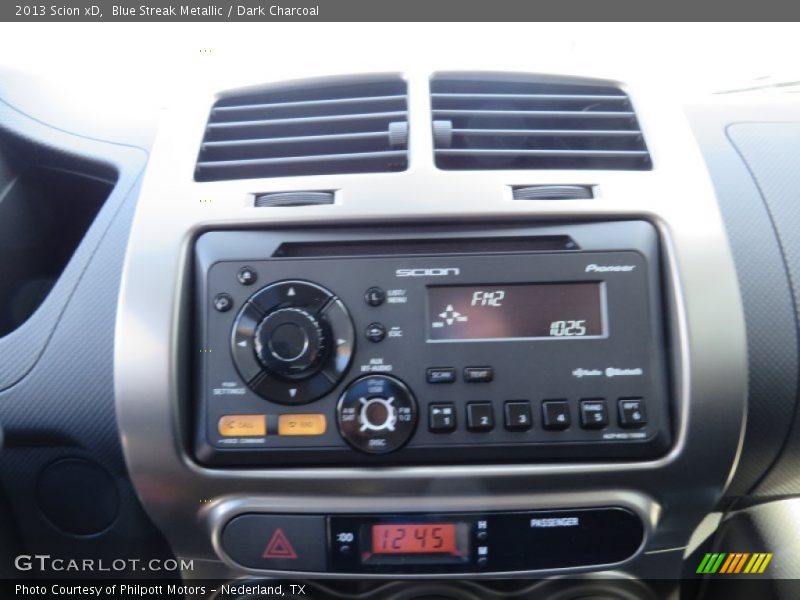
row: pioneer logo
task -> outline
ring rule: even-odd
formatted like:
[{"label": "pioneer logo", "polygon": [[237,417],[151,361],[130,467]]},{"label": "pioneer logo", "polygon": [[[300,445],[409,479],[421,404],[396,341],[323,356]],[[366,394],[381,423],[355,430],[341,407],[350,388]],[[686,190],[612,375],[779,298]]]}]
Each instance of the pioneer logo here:
[{"label": "pioneer logo", "polygon": [[419,268],[417,269],[396,269],[396,277],[423,277],[456,276],[460,274],[460,268]]},{"label": "pioneer logo", "polygon": [[635,265],[598,265],[593,263],[586,266],[585,272],[596,272],[600,273],[609,272],[629,272],[635,269]]}]

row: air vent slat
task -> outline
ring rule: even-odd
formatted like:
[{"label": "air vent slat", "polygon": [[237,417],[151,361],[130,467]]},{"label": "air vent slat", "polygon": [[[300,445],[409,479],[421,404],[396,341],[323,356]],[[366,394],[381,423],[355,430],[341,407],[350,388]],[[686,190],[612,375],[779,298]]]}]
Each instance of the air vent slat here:
[{"label": "air vent slat", "polygon": [[302,143],[331,142],[349,140],[378,139],[389,139],[389,131],[374,131],[372,132],[360,132],[322,135],[266,138],[245,139],[214,141],[203,142],[202,149],[250,146]]},{"label": "air vent slat", "polygon": [[650,156],[628,96],[618,87],[579,80],[555,80],[496,75],[467,76],[463,75],[442,75],[431,80],[431,93],[435,157],[438,168],[460,170],[503,169],[607,169],[640,170],[651,168]]},{"label": "air vent slat", "polygon": [[197,181],[326,174],[399,171],[407,168],[408,117],[406,83],[399,78],[367,81],[341,79],[314,85],[286,86],[263,92],[226,96],[212,108],[196,166],[195,177]]},{"label": "air vent slat", "polygon": [[383,152],[372,152],[345,154],[334,154],[269,158],[217,161],[198,162],[198,167],[203,168],[211,168],[238,167],[252,165],[267,165],[306,162],[327,161],[340,161],[357,159],[392,158],[398,158],[405,155],[405,151],[385,151]]},{"label": "air vent slat", "polygon": [[477,110],[455,109],[436,109],[432,112],[437,116],[448,115],[479,117],[546,117],[557,118],[561,117],[578,118],[626,118],[634,116],[634,112],[626,111],[540,111],[533,110],[529,111],[519,110]]},{"label": "air vent slat", "polygon": [[378,119],[393,119],[406,117],[406,112],[402,111],[393,111],[395,112],[371,113],[347,115],[332,115],[300,117],[277,119],[267,119],[248,121],[235,121],[220,123],[209,123],[207,127],[211,129],[236,128],[247,128],[263,126],[286,124],[345,121],[355,120]]},{"label": "air vent slat", "polygon": [[438,150],[437,154],[444,156],[471,155],[483,156],[545,156],[549,157],[556,156],[590,157],[594,156],[601,157],[641,157],[649,155],[646,151],[604,150],[570,150],[548,149],[491,149],[472,148],[468,149],[446,149]]},{"label": "air vent slat", "polygon": [[373,104],[400,102],[405,103],[406,95],[393,95],[391,96],[378,96],[358,98],[342,98],[319,100],[251,104],[247,104],[235,106],[223,106],[212,108],[212,115],[216,115],[234,112],[253,110],[266,110],[282,108],[298,108],[329,106]]},{"label": "air vent slat", "polygon": [[627,100],[627,96],[623,94],[606,95],[586,94],[513,94],[491,93],[434,93],[430,95],[434,99],[484,100],[567,100],[590,101],[614,101]]},{"label": "air vent slat", "polygon": [[612,137],[633,137],[640,136],[641,132],[637,129],[629,130],[577,130],[555,129],[453,129],[451,134],[466,136],[512,136],[535,137],[557,136],[558,137],[599,137],[603,136]]}]

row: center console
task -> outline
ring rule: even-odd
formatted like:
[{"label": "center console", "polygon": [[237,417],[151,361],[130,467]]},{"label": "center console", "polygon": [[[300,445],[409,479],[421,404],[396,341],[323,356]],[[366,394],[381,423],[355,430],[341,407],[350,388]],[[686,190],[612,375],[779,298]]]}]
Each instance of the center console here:
[{"label": "center console", "polygon": [[[452,153],[432,131],[431,95],[442,101],[424,64],[407,73],[408,169],[389,173],[334,173],[211,180],[193,178],[211,113],[228,96],[202,93],[165,117],[140,195],[124,266],[115,340],[115,400],[127,467],[142,503],[179,557],[194,558],[234,579],[245,574],[347,577],[549,576],[611,569],[635,577],[677,578],[690,534],[723,495],[741,448],[747,384],[746,339],[735,272],[713,190],[684,113],[664,96],[631,82],[629,95],[652,160],[652,170],[450,169]],[[591,190],[591,198],[525,198],[518,190],[558,184]],[[293,191],[327,200],[318,204],[268,204],[259,200]],[[229,148],[226,140],[208,140],[209,148]]]},{"label": "center console", "polygon": [[[644,221],[500,228],[488,233],[444,228],[421,235],[396,230],[306,231],[212,231],[199,235],[195,248],[198,351],[195,416],[195,453],[200,462],[224,466],[254,465],[272,466],[438,464],[653,457],[665,453],[671,441],[670,408],[659,277],[659,251],[655,229]],[[252,511],[221,520],[219,549],[237,564],[253,569],[347,573],[423,573],[506,572],[617,564],[635,554],[645,538],[643,520],[629,509],[611,506],[563,510],[396,514],[272,514]],[[548,547],[548,552],[518,552],[531,547]]]}]

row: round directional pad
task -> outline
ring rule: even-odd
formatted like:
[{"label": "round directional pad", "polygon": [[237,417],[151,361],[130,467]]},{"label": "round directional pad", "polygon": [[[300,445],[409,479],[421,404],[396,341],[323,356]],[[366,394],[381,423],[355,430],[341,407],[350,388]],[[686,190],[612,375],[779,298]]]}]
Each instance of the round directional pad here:
[{"label": "round directional pad", "polygon": [[323,396],[332,390],[344,375],[352,359],[355,341],[355,333],[351,319],[343,303],[328,290],[313,283],[302,281],[282,281],[259,289],[245,304],[237,316],[232,333],[231,348],[235,364],[240,374],[250,388],[265,399],[282,404],[294,405],[308,403]]},{"label": "round directional pad", "polygon": [[416,402],[408,387],[397,378],[381,375],[371,375],[359,379],[350,384],[341,397],[337,407],[337,417],[340,433],[347,442],[360,451],[372,454],[383,454],[396,450],[405,444],[414,432],[417,420],[417,409]]}]

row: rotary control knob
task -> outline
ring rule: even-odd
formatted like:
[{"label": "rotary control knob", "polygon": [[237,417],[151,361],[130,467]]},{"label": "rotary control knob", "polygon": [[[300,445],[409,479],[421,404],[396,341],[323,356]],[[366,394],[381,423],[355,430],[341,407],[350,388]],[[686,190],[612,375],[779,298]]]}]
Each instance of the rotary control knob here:
[{"label": "rotary control knob", "polygon": [[254,339],[254,349],[259,362],[271,373],[288,379],[306,379],[316,372],[326,348],[326,337],[320,324],[314,316],[302,308],[289,307],[276,310],[265,316],[256,329]]},{"label": "rotary control knob", "polygon": [[417,410],[416,401],[408,387],[397,378],[381,375],[371,375],[359,379],[350,384],[341,397],[337,407],[337,419],[341,435],[351,446],[363,452],[373,454],[384,454],[398,449],[406,443],[413,433],[417,422]]},{"label": "rotary control knob", "polygon": [[332,292],[312,282],[290,280],[273,283],[262,288],[252,295],[244,305],[235,319],[231,335],[231,351],[237,370],[250,389],[264,399],[284,405],[299,405],[311,402],[330,392],[342,378],[349,367],[354,352],[355,330],[345,305]]}]

